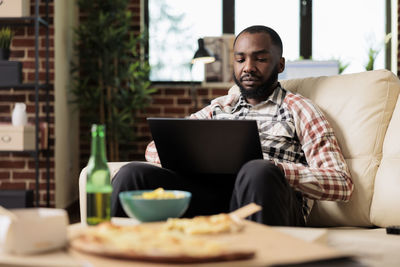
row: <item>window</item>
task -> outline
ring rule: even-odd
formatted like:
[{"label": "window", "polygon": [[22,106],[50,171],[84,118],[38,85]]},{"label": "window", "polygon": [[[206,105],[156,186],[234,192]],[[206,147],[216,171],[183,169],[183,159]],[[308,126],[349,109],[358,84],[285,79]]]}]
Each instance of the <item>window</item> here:
[{"label": "window", "polygon": [[191,1],[183,0],[148,0],[149,16],[149,60],[151,67],[151,72],[150,77],[151,81],[183,81],[202,80],[197,76],[199,71],[195,65],[193,70],[190,63],[193,56],[198,47],[197,42],[198,38],[206,36],[220,36],[222,33],[222,1],[212,0]]},{"label": "window", "polygon": [[[299,58],[299,27],[300,23],[299,14],[299,6],[297,1],[289,0],[282,0],[278,1],[274,0],[235,0],[235,33],[236,35],[242,30],[251,25],[264,25],[273,28],[280,36],[284,45],[283,56],[288,60],[295,60]],[[284,13],[278,10],[285,10]]]},{"label": "window", "polygon": [[[391,16],[395,16],[397,21],[397,0],[325,0],[321,1],[303,0],[205,0],[199,1],[189,0],[145,0],[148,5],[148,16],[147,23],[149,30],[149,59],[151,66],[151,81],[201,81],[204,76],[190,66],[190,62],[197,48],[197,39],[207,36],[219,36],[225,33],[238,33],[247,26],[261,24],[274,28],[281,36],[284,47],[283,55],[288,60],[296,60],[300,58],[311,58],[315,60],[326,60],[337,59],[343,64],[349,64],[344,73],[364,71],[368,60],[368,52],[372,49],[377,52],[374,68],[390,68],[396,56],[393,51],[397,52],[397,45],[393,44],[391,50],[386,33],[393,31],[393,36],[397,36],[397,25],[391,26]],[[397,66],[392,66],[395,73]]]},{"label": "window", "polygon": [[375,69],[385,68],[385,39],[386,35],[385,22],[385,4],[386,0],[326,0],[322,1],[313,1],[312,53],[312,58],[318,60],[327,59],[325,60],[335,59],[339,60],[343,65],[348,64],[348,66],[343,73],[347,73],[360,72],[365,70],[365,66],[368,62],[368,55],[371,49],[377,52],[376,60],[374,65]]}]

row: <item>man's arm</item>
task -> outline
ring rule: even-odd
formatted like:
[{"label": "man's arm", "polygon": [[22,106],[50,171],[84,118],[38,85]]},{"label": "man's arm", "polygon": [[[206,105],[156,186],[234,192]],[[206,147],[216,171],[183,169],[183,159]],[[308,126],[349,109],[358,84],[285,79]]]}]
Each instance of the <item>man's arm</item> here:
[{"label": "man's arm", "polygon": [[222,96],[212,100],[210,104],[199,111],[190,115],[189,118],[194,119],[212,119],[213,117],[213,112],[216,110],[221,110],[225,112],[230,113],[233,103],[237,102],[239,95],[235,94],[230,94],[228,95]]},{"label": "man's arm", "polygon": [[348,168],[340,149],[339,145],[332,129],[322,112],[308,100],[296,95],[288,97],[285,101],[295,117],[296,130],[309,167],[302,164],[288,163],[276,163],[284,172],[290,184],[308,197],[313,199],[340,201],[348,201],[353,191],[354,186],[352,182]]}]

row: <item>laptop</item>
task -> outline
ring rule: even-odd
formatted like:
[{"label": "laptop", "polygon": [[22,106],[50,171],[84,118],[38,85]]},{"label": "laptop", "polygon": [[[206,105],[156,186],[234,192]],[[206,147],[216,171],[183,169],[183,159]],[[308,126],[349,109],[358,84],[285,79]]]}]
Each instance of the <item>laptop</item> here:
[{"label": "laptop", "polygon": [[256,120],[200,120],[177,118],[147,118],[151,133],[156,146],[162,167],[178,172],[186,173],[223,174],[236,174],[240,169],[242,165],[251,160],[263,158],[261,145]]}]

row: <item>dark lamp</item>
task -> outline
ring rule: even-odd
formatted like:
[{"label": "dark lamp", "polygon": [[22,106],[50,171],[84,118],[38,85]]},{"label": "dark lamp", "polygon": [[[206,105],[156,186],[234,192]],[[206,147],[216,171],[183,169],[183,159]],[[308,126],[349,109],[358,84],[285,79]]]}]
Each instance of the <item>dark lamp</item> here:
[{"label": "dark lamp", "polygon": [[214,62],[215,60],[215,58],[208,49],[205,48],[204,41],[201,37],[199,40],[198,38],[198,45],[199,47],[194,56],[192,60],[192,64],[196,63],[197,62],[201,62],[205,64]]}]

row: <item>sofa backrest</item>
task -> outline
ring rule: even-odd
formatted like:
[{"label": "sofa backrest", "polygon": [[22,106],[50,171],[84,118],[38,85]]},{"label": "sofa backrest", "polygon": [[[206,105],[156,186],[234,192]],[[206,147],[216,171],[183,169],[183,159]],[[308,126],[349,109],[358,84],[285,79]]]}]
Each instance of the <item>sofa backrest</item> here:
[{"label": "sofa backrest", "polygon": [[[290,91],[298,93],[312,100],[323,111],[334,130],[341,148],[350,170],[355,187],[351,200],[347,203],[327,201],[316,201],[311,213],[309,221],[309,226],[370,226],[375,225],[384,227],[390,224],[400,224],[400,142],[396,140],[400,132],[400,106],[398,99],[400,88],[400,82],[396,75],[387,70],[376,70],[361,73],[288,80],[281,81],[282,87]],[[237,88],[232,88],[230,92],[237,91]],[[397,216],[392,214],[397,212]]]}]

